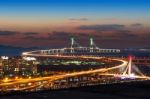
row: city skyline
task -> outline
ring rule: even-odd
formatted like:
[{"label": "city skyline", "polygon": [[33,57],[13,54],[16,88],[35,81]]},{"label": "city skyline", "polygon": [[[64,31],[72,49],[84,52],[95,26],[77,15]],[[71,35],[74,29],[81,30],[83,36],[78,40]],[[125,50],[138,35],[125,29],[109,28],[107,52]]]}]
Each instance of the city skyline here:
[{"label": "city skyline", "polygon": [[146,0],[20,0],[1,0],[0,3],[0,45],[6,45],[26,47],[55,47],[68,46],[67,42],[69,41],[72,36],[76,37],[79,42],[83,45],[87,44],[89,38],[92,37],[94,38],[99,47],[113,48],[142,48],[149,47],[150,28],[149,30],[150,24],[149,18],[150,16],[149,12],[150,8],[150,1]]}]

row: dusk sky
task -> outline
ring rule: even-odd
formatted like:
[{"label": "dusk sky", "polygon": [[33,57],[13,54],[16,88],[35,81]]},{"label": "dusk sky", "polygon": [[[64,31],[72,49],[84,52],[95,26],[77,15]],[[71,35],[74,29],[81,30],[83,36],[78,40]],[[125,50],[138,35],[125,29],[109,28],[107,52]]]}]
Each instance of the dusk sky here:
[{"label": "dusk sky", "polygon": [[150,47],[150,0],[0,0],[0,45],[6,45],[26,47],[45,47],[50,48],[68,46],[70,42],[69,41],[72,36],[76,38],[79,43],[84,46],[87,46],[89,42],[88,40],[91,36],[95,39],[95,43],[101,48],[141,48]]}]

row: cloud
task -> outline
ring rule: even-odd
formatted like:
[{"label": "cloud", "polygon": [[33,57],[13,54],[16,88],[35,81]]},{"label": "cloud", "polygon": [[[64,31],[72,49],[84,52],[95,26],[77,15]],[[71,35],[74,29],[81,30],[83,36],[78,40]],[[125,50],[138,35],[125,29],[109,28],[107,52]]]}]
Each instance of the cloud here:
[{"label": "cloud", "polygon": [[62,40],[69,39],[71,36],[72,38],[72,33],[68,32],[58,31],[53,31],[55,32],[45,34],[45,36],[37,36],[37,34],[31,33],[26,33],[25,37],[21,38],[23,39],[34,40],[39,40],[43,41],[48,40],[48,41],[51,40],[60,40],[64,39]]},{"label": "cloud", "polygon": [[86,18],[71,18],[68,20],[75,21],[88,21],[90,19]]},{"label": "cloud", "polygon": [[143,25],[139,23],[134,23],[136,24],[131,24],[132,27],[141,27]]},{"label": "cloud", "polygon": [[114,33],[112,36],[112,38],[121,39],[127,39],[125,40],[130,39],[137,39],[138,37],[138,35],[130,33],[125,32],[127,33],[121,33],[117,32],[119,33]]},{"label": "cloud", "polygon": [[[55,31],[55,32],[49,33],[49,37],[50,39],[54,39],[55,38],[55,39],[64,39],[64,40],[69,39],[70,40],[71,37],[74,37],[78,39],[79,38],[79,39],[83,39],[87,37],[89,38],[89,37],[91,37],[96,34],[88,34],[86,32],[78,32],[77,34],[76,32]],[[97,34],[96,35],[97,35]]]},{"label": "cloud", "polygon": [[19,35],[32,36],[38,35],[40,33],[34,32],[26,32],[22,33],[17,31],[10,31],[6,30],[4,31],[0,31],[0,36],[11,36],[19,34]]},{"label": "cloud", "polygon": [[0,31],[0,36],[12,36],[18,34],[20,32],[10,31]]},{"label": "cloud", "polygon": [[[138,34],[134,34],[132,31],[126,30],[115,30],[117,31],[109,32],[105,32],[99,34],[100,35],[95,36],[100,38],[101,36],[101,39],[106,40],[126,40],[135,39],[139,38],[139,35]],[[97,33],[98,34],[98,31]]]},{"label": "cloud", "polygon": [[90,34],[82,33],[69,32],[59,31],[55,31],[51,33],[47,33],[44,37],[37,35],[39,36],[33,35],[27,35],[21,39],[28,40],[37,41],[41,40],[42,41],[47,41],[45,40],[50,41],[62,41],[62,40],[66,41],[70,40],[71,37],[75,37],[77,39],[83,39],[91,37],[91,35]]},{"label": "cloud", "polygon": [[105,24],[101,25],[97,24],[99,25],[82,25],[78,27],[77,28],[77,29],[84,30],[88,30],[101,31],[110,31],[117,30],[121,30],[125,28],[125,25],[117,24]]},{"label": "cloud", "polygon": [[32,39],[33,40],[37,38],[34,36],[27,35],[27,36],[20,38],[23,39]]},{"label": "cloud", "polygon": [[104,33],[100,33],[98,32],[94,34],[90,33],[92,34],[83,33],[85,32],[80,33],[70,32],[59,31],[55,31],[51,33],[48,33],[47,36],[44,37],[32,35],[27,35],[22,39],[25,39],[37,41],[41,40],[42,41],[47,41],[45,40],[50,41],[54,40],[59,41],[66,40],[66,41],[70,40],[71,37],[73,37],[79,40],[83,40],[87,39],[86,40],[90,38],[91,37],[98,39],[117,39],[115,40],[122,39],[137,39],[138,37],[138,35],[132,33],[131,31],[127,30],[117,30],[115,31],[114,31],[110,33],[108,32]]},{"label": "cloud", "polygon": [[[149,32],[145,33],[139,33],[124,27],[117,28],[114,29],[114,27],[110,29],[110,28],[108,29],[108,26],[107,29],[107,31],[99,31],[95,33],[93,32],[89,33],[85,32],[77,32],[79,33],[73,32],[59,31],[55,31],[50,33],[46,33],[42,34],[42,33],[31,32],[27,32],[23,33],[12,31],[0,31],[0,35],[4,35],[8,36],[11,35],[15,35],[13,40],[11,36],[7,38],[8,37],[5,37],[1,36],[1,40],[0,38],[2,44],[9,44],[23,46],[37,46],[54,47],[52,48],[60,47],[69,46],[71,37],[74,37],[75,39],[80,45],[85,46],[89,46],[89,38],[92,37],[94,38],[95,42],[97,45],[98,46],[104,48],[102,47],[118,48],[135,47],[139,47],[146,46],[149,44],[150,40],[149,41],[150,35],[150,33]],[[108,31],[109,30],[112,30],[110,31],[112,32]],[[41,35],[38,35],[39,34]]]},{"label": "cloud", "polygon": [[67,38],[65,39],[72,37],[74,34],[70,32],[59,31],[55,31],[51,33],[49,33],[49,38],[54,39],[54,38],[57,39],[62,39]]},{"label": "cloud", "polygon": [[34,32],[26,32],[22,34],[29,36],[34,35],[38,35],[40,33]]},{"label": "cloud", "polygon": [[150,40],[149,37],[150,39],[150,33],[145,33],[143,34],[139,34],[139,37],[142,39],[146,39]]},{"label": "cloud", "polygon": [[[24,36],[20,39],[29,40],[43,40],[41,39],[39,39],[38,34],[40,33],[34,32],[26,32],[21,34]],[[45,39],[43,37],[44,41]]]}]

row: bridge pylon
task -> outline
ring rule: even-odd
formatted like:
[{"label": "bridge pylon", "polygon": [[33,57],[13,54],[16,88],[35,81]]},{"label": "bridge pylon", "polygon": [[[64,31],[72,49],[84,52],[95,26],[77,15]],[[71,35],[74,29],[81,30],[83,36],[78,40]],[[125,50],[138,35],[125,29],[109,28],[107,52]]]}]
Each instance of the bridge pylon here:
[{"label": "bridge pylon", "polygon": [[74,45],[74,38],[72,36],[71,41],[71,53],[75,52],[74,51],[73,47]]},{"label": "bridge pylon", "polygon": [[132,76],[136,75],[143,76],[145,75],[139,70],[137,66],[134,65],[132,61],[133,59],[133,57],[131,56],[129,56],[129,61],[127,66],[126,67],[124,73],[123,71],[123,75]]},{"label": "bridge pylon", "polygon": [[71,37],[71,46],[70,50],[71,48],[70,52],[73,53],[74,53],[75,46],[76,47],[80,47],[80,45],[75,41],[74,37]]},{"label": "bridge pylon", "polygon": [[132,62],[132,58],[133,57],[129,56],[129,61],[127,66],[124,72],[123,71],[123,75],[131,75],[132,74],[131,70]]},{"label": "bridge pylon", "polygon": [[90,52],[94,52],[93,48],[94,50],[94,48],[98,48],[94,42],[93,38],[91,36],[90,41]]}]

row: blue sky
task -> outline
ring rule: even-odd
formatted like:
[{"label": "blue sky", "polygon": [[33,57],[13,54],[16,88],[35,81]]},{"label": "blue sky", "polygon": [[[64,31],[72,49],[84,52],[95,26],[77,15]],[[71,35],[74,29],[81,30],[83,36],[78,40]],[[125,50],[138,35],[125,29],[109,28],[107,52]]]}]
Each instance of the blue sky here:
[{"label": "blue sky", "polygon": [[[44,16],[48,16],[53,15],[57,16],[68,17],[73,16],[71,17],[82,16],[91,16],[90,14],[95,14],[93,15],[92,16],[93,18],[98,16],[99,14],[99,17],[109,17],[106,15],[111,15],[111,17],[117,17],[115,16],[124,17],[136,17],[140,16],[145,17],[149,17],[150,15],[149,10],[150,12],[150,1],[148,0],[0,0],[0,11],[2,15],[13,15],[13,13],[18,15],[19,17],[21,13],[23,16],[21,17],[38,15],[40,16],[42,12],[43,17]],[[130,16],[127,15],[130,14]]]}]

